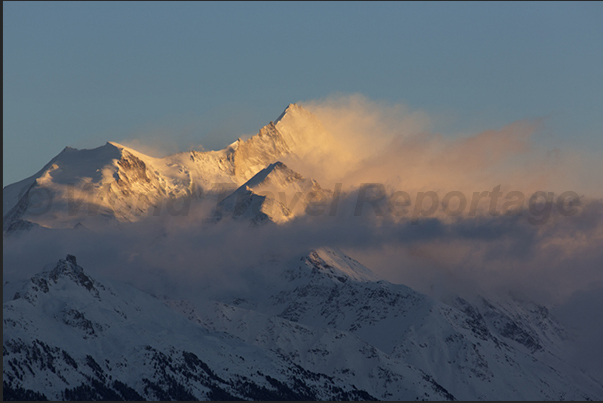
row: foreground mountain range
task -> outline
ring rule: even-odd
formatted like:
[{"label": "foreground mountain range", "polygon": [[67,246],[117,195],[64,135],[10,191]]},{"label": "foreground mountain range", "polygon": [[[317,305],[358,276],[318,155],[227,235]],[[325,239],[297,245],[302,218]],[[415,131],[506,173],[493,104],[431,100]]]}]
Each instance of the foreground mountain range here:
[{"label": "foreground mountain range", "polygon": [[5,284],[5,292],[14,292],[13,299],[4,303],[4,398],[9,399],[93,400],[102,399],[168,400],[243,399],[348,400],[481,399],[574,400],[595,399],[603,393],[601,385],[580,371],[565,364],[562,358],[566,340],[563,330],[550,317],[545,307],[512,300],[502,303],[481,299],[472,303],[458,298],[446,305],[406,287],[381,280],[363,266],[338,250],[318,249],[296,259],[272,259],[268,268],[274,275],[268,284],[252,284],[248,293],[199,303],[152,296],[125,284],[92,278],[71,256],[20,284]]},{"label": "foreground mountain range", "polygon": [[[383,279],[340,250],[326,246],[293,254],[267,248],[260,261],[249,260],[241,287],[227,288],[212,284],[199,284],[199,298],[183,298],[176,292],[157,296],[109,277],[92,275],[70,255],[31,277],[3,282],[3,388],[5,400],[236,400],[424,400],[484,399],[525,400],[598,400],[603,398],[603,385],[570,363],[568,356],[574,341],[544,306],[511,295],[466,297],[451,295],[437,299]],[[204,228],[228,221],[249,231],[290,224],[303,215],[312,200],[328,202],[337,198],[336,189],[328,189],[290,168],[283,160],[303,168],[304,157],[315,149],[315,141],[329,136],[316,117],[298,105],[290,105],[283,114],[246,141],[240,140],[219,151],[181,153],[157,159],[113,142],[92,150],[65,149],[35,175],[3,189],[3,237],[27,239],[28,234],[52,230],[58,239],[83,227],[93,232],[108,227],[121,229],[155,215],[174,214],[205,197],[215,197],[215,207],[194,224]]]}]

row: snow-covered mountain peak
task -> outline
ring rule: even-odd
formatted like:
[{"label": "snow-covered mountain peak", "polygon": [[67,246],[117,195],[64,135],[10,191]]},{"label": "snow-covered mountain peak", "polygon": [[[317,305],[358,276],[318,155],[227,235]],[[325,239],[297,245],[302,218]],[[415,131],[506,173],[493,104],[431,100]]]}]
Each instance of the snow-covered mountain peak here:
[{"label": "snow-covered mountain peak", "polygon": [[93,149],[79,149],[67,147],[47,164],[39,173],[34,176],[36,184],[56,190],[58,185],[76,186],[84,183],[108,184],[117,178],[119,182],[119,171],[123,172],[131,168],[139,170],[155,159],[130,148],[114,142],[108,142],[104,145]]},{"label": "snow-covered mountain peak", "polygon": [[306,153],[314,149],[326,140],[330,141],[331,134],[326,130],[318,118],[308,110],[297,104],[291,104],[276,121],[274,125],[292,151],[301,157]]},{"label": "snow-covered mountain peak", "polygon": [[331,195],[330,191],[322,189],[316,181],[306,178],[287,167],[284,163],[277,161],[264,168],[218,204],[214,218],[216,222],[227,216],[238,219],[250,219],[254,225],[270,221],[278,223],[284,223],[304,213],[311,200],[320,199],[326,201]]},{"label": "snow-covered mountain peak", "polygon": [[357,261],[348,256],[337,248],[331,248],[323,247],[312,250],[305,258],[304,262],[306,266],[340,282],[351,280],[359,282],[373,282],[381,280],[377,275]]},{"label": "snow-covered mountain peak", "polygon": [[68,290],[74,296],[81,294],[89,294],[98,299],[100,298],[99,289],[106,289],[102,285],[85,273],[82,267],[78,265],[75,256],[71,255],[67,255],[65,259],[60,259],[52,270],[39,273],[29,279],[23,286],[21,290],[15,294],[14,299],[18,299],[22,297],[26,300],[35,305],[37,302],[40,294],[45,294],[52,293],[53,289],[61,290],[61,292]]},{"label": "snow-covered mountain peak", "polygon": [[120,144],[114,141],[107,141],[106,146],[112,146],[121,149],[127,148],[127,147]]},{"label": "snow-covered mountain peak", "polygon": [[276,124],[282,120],[287,114],[293,114],[298,112],[304,108],[302,106],[295,103],[292,103],[288,105],[274,122],[274,124]]},{"label": "snow-covered mountain peak", "polygon": [[279,161],[269,165],[270,168],[271,166],[273,170],[276,169],[288,169],[286,165],[283,163]]},{"label": "snow-covered mountain peak", "polygon": [[87,289],[89,288],[89,284],[86,276],[82,267],[77,264],[77,261],[75,256],[68,254],[65,259],[60,259],[52,270],[48,273],[48,278],[55,280],[61,277],[66,277],[75,278],[78,283],[84,283]]},{"label": "snow-covered mountain peak", "polygon": [[[70,254],[51,270],[35,275],[24,287],[29,293],[4,303],[4,366],[5,392],[41,391],[53,399],[110,397],[161,399],[216,399],[223,395],[212,394],[213,389],[252,399],[271,397],[323,400],[386,399],[449,399],[478,400],[493,396],[508,400],[528,400],[593,399],[601,396],[601,385],[558,358],[544,343],[539,349],[525,349],[524,317],[498,307],[488,306],[489,313],[458,299],[456,307],[441,303],[408,288],[375,279],[368,269],[335,248],[317,248],[306,254],[277,262],[297,278],[278,277],[268,288],[265,283],[251,284],[245,294],[196,303],[161,300],[125,284],[96,280],[86,274]],[[545,322],[538,336],[541,341],[552,328]],[[291,387],[311,393],[303,396],[291,394]],[[251,393],[259,383],[261,393]],[[280,394],[266,394],[276,387]],[[357,394],[339,394],[339,389]],[[89,395],[72,395],[89,390]]]},{"label": "snow-covered mountain peak", "polygon": [[53,159],[36,175],[38,183],[72,184],[76,183],[82,178],[89,178],[93,181],[99,181],[102,177],[101,172],[102,168],[113,164],[123,156],[123,149],[109,142],[104,145],[93,149],[79,149],[67,147]]},{"label": "snow-covered mountain peak", "polygon": [[[154,400],[343,400],[376,399],[363,389],[358,389],[350,379],[343,380],[304,368],[278,352],[250,344],[221,331],[211,330],[175,312],[155,297],[123,283],[91,280],[101,291],[102,299],[91,297],[87,291],[60,276],[58,283],[49,285],[50,292],[39,292],[36,304],[19,297],[4,303],[3,362],[3,397],[8,400]],[[429,382],[422,381],[416,370],[413,378],[421,384],[408,393],[410,397],[427,394],[441,397]],[[59,266],[71,272],[78,267],[72,258],[59,261]],[[52,283],[46,271],[33,277]]]},{"label": "snow-covered mountain peak", "polygon": [[252,189],[257,187],[270,181],[276,177],[284,180],[284,182],[289,182],[303,180],[303,177],[298,173],[288,168],[284,163],[278,161],[269,165],[264,169],[256,174],[255,176],[245,183],[245,185]]},{"label": "snow-covered mountain peak", "polygon": [[218,203],[212,219],[213,222],[217,222],[225,218],[230,218],[243,221],[248,221],[254,226],[271,222],[274,223],[283,223],[292,218],[290,210],[281,203],[273,198],[255,193],[248,185],[244,184],[230,195]]},{"label": "snow-covered mountain peak", "polygon": [[233,152],[237,150],[239,146],[243,141],[240,137],[236,141],[228,145],[225,149],[228,152]]},{"label": "snow-covered mountain peak", "polygon": [[[296,160],[301,160],[315,149],[327,136],[318,119],[298,104],[290,104],[276,123],[271,122],[248,140],[238,140],[221,150],[202,152],[193,151],[179,153],[161,158],[152,157],[113,141],[93,149],[78,149],[66,147],[36,174],[24,180],[6,187],[3,191],[3,227],[6,232],[10,228],[28,229],[33,226],[69,229],[80,223],[90,228],[102,225],[137,221],[154,209],[173,199],[186,197],[203,192],[211,193],[217,184],[232,183],[240,186],[271,164],[289,156]],[[270,175],[279,173],[280,177],[273,180],[260,182],[265,187],[270,181],[272,188],[262,190],[273,192],[286,192],[288,201],[282,203],[296,215],[304,210],[305,204],[296,202],[289,208],[290,198],[289,193],[322,191],[313,180],[302,180],[300,175],[289,172],[278,164]],[[43,214],[34,209],[33,199],[43,197],[47,204]],[[282,189],[294,183],[298,184],[290,189]]]}]

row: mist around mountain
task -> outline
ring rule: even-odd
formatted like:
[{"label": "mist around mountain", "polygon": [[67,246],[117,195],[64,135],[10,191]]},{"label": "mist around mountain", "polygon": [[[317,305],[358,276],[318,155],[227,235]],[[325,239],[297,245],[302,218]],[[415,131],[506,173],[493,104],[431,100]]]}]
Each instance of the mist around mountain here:
[{"label": "mist around mountain", "polygon": [[480,399],[583,400],[603,398],[603,350],[600,346],[603,279],[603,204],[597,196],[575,191],[549,169],[551,162],[530,150],[534,123],[521,122],[466,138],[449,139],[427,132],[423,117],[410,114],[392,120],[392,111],[378,113],[357,100],[344,105],[292,105],[248,140],[239,139],[220,151],[186,151],[158,159],[112,141],[92,150],[66,148],[33,176],[3,188],[3,375],[5,399],[217,400],[221,399],[350,400]]}]

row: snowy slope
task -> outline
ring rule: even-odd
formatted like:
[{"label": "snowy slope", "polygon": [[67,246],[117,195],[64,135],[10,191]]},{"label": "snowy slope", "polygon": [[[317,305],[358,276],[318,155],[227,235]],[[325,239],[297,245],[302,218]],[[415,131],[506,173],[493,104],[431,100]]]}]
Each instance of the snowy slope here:
[{"label": "snowy slope", "polygon": [[17,397],[38,392],[53,399],[119,397],[146,399],[242,397],[256,399],[265,397],[319,399],[534,399],[596,399],[603,396],[603,387],[580,371],[566,364],[559,354],[567,343],[562,330],[541,306],[514,300],[499,303],[482,299],[472,302],[457,298],[445,304],[403,286],[380,280],[368,269],[337,249],[321,248],[291,259],[274,259],[255,268],[269,274],[264,280],[250,276],[246,293],[225,291],[213,300],[188,301],[171,298],[157,298],[124,284],[91,278],[70,255],[53,269],[39,274],[18,286],[5,287],[4,291],[14,293],[3,305],[4,325],[3,341],[5,390]]},{"label": "snowy slope", "polygon": [[[603,387],[575,368],[568,366],[558,354],[567,346],[561,328],[548,315],[545,308],[516,302],[502,306],[484,299],[477,307],[458,297],[455,306],[440,302],[404,286],[377,279],[369,270],[338,250],[322,248],[307,255],[277,263],[273,273],[281,273],[268,287],[264,283],[257,289],[251,288],[247,295],[225,297],[217,307],[218,312],[205,308],[192,314],[201,322],[250,342],[249,329],[256,329],[256,320],[270,321],[268,328],[272,334],[286,335],[292,326],[302,326],[325,337],[321,332],[336,330],[370,345],[377,355],[389,365],[409,364],[427,374],[452,395],[460,399],[572,399],[580,400],[602,396]],[[254,332],[261,335],[256,344],[270,346],[278,345],[279,340],[274,341],[263,333],[268,332],[264,325]],[[385,399],[390,389],[376,389],[374,385],[365,385],[367,390]],[[345,361],[333,360],[344,368],[333,367],[329,373],[337,374],[345,369]],[[337,354],[337,349],[330,347],[325,357]],[[353,349],[342,347],[351,357]],[[298,354],[300,363],[305,361],[303,354]],[[258,313],[270,319],[258,319]],[[269,342],[261,343],[268,337]],[[367,379],[365,373],[360,378]]]},{"label": "snowy slope", "polygon": [[[158,299],[124,284],[98,281],[85,273],[71,255],[60,261],[53,270],[38,274],[25,283],[13,299],[3,304],[4,324],[3,342],[4,398],[39,393],[50,399],[84,399],[115,398],[160,400],[213,399],[227,398],[339,400],[374,399],[371,395],[349,383],[307,370],[274,351],[257,347],[221,332],[216,332],[176,314]],[[434,382],[425,379],[417,372],[402,397],[426,396],[437,398],[445,397]]]},{"label": "snowy slope", "polygon": [[9,209],[5,204],[4,224],[5,229],[16,220],[24,220],[51,228],[72,228],[79,222],[102,224],[108,222],[131,221],[146,211],[171,190],[169,185],[162,183],[162,177],[153,167],[157,160],[115,143],[108,143],[104,146],[89,150],[78,150],[67,147],[45,167],[33,177],[5,188],[4,193],[9,195],[22,194],[16,205]]},{"label": "snowy slope", "polygon": [[275,162],[259,172],[231,194],[218,203],[213,220],[218,221],[225,217],[231,217],[236,219],[249,220],[255,225],[269,221],[277,223],[283,223],[303,214],[310,203],[315,202],[327,202],[331,195],[330,191],[323,190],[317,182],[311,179],[307,179],[290,169],[284,164],[280,162]]},{"label": "snowy slope", "polygon": [[336,383],[351,384],[367,392],[378,399],[411,399],[429,396],[439,399],[450,399],[454,398],[444,388],[422,371],[402,361],[391,357],[351,333],[325,327],[313,327],[287,320],[278,316],[270,316],[255,311],[217,302],[194,306],[190,302],[170,300],[166,302],[179,312],[185,314],[193,321],[209,328],[235,336],[243,341],[274,352],[296,364],[311,371],[325,374],[334,379]]},{"label": "snowy slope", "polygon": [[155,214],[170,200],[187,197],[197,197],[215,192],[223,185],[240,186],[259,172],[282,157],[288,155],[302,154],[308,150],[309,138],[321,139],[321,133],[311,133],[319,124],[314,116],[297,105],[290,105],[276,124],[271,123],[261,129],[258,134],[245,141],[238,140],[222,150],[203,152],[192,151],[179,153],[162,158],[154,158],[114,142],[109,142],[104,146],[89,150],[79,150],[67,147],[32,177],[3,188],[3,226],[5,231],[18,220],[50,228],[72,228],[79,223],[89,226],[136,221],[147,215]]}]

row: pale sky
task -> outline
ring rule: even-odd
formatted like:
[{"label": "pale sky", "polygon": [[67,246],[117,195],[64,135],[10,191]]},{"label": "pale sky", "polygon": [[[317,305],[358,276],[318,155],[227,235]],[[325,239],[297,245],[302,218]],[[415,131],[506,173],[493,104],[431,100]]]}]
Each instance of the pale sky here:
[{"label": "pale sky", "polygon": [[94,148],[111,141],[137,141],[165,149],[165,154],[203,145],[207,149],[218,149],[276,119],[288,103],[320,99],[335,94],[362,94],[370,99],[389,104],[401,103],[434,116],[434,131],[447,135],[496,129],[519,119],[544,118],[544,128],[537,139],[543,146],[584,150],[596,154],[603,153],[603,3],[325,3],[87,2],[3,2],[3,178],[5,186],[34,174],[65,147]]}]

